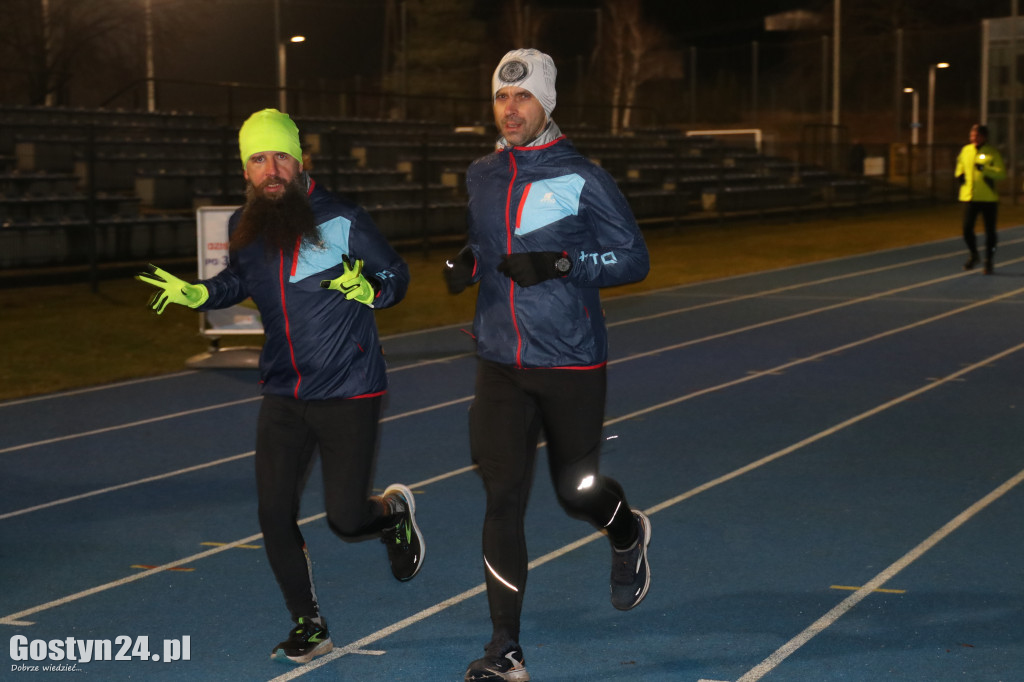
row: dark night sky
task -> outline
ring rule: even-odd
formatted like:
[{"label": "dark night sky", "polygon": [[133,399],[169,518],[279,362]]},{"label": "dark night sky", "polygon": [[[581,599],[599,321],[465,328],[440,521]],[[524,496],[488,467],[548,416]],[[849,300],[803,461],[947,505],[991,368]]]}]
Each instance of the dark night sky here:
[{"label": "dark night sky", "polygon": [[[157,47],[157,75],[167,78],[254,82],[272,82],[274,78],[273,16],[271,0],[208,0],[203,4],[200,27],[191,31],[186,40]],[[308,36],[308,43],[288,46],[289,78],[294,73],[341,80],[354,73],[371,74],[380,65],[383,33],[383,0],[280,0],[285,34],[302,33]],[[643,0],[648,17],[688,43],[706,44],[711,43],[733,44],[750,40],[762,25],[765,14],[794,6],[809,5],[808,0],[733,0],[715,3],[691,3],[684,0]],[[574,18],[572,10],[599,8],[603,0],[560,0],[548,2],[534,0],[535,4],[549,8],[565,8],[559,19],[570,26],[574,20],[590,21],[589,17]],[[500,10],[501,2],[481,0],[477,10],[482,17],[492,17]]]},{"label": "dark night sky", "polygon": [[[276,79],[272,0],[203,0],[201,26],[172,45],[157,45],[157,77],[262,83],[272,83]],[[289,81],[293,83],[304,76],[313,82],[318,78],[341,82],[359,73],[368,80],[375,75],[381,62],[384,0],[281,0],[285,34],[300,32],[308,36],[308,43],[288,47]],[[761,37],[764,15],[799,8],[831,10],[833,0],[727,0],[715,2],[694,2],[686,0],[643,0],[646,16],[674,36],[677,45],[720,46],[739,45]],[[966,22],[1007,13],[1010,0],[929,0],[929,12],[938,17],[957,17]],[[593,21],[585,14],[580,18],[577,10],[599,8],[604,0],[533,0],[534,6],[565,8],[553,29],[552,45],[565,46],[571,39],[573,21]],[[504,4],[498,0],[478,0],[477,11],[482,18],[495,18]],[[575,32],[581,41],[590,39],[585,30]],[[845,0],[846,13],[856,0]],[[573,47],[565,47],[564,54],[573,54]]]}]

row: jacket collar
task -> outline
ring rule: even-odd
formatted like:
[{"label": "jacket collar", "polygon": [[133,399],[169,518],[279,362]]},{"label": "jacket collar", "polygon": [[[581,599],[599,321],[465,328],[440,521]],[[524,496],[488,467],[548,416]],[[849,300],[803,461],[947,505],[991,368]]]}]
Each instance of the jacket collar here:
[{"label": "jacket collar", "polygon": [[547,146],[555,142],[564,137],[557,124],[551,119],[546,127],[535,139],[524,145],[515,146],[509,144],[505,138],[503,137],[498,140],[497,146],[499,150],[508,150],[512,149],[521,150],[526,150],[539,148]]}]

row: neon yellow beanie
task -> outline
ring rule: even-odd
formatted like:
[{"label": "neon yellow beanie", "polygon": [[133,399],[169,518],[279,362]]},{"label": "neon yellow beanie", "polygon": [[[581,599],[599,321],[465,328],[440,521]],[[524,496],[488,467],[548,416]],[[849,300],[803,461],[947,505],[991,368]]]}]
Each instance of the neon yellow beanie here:
[{"label": "neon yellow beanie", "polygon": [[274,151],[285,152],[302,163],[302,153],[298,128],[288,115],[277,110],[268,108],[252,114],[242,126],[239,132],[239,145],[242,164],[244,168],[250,156],[259,152]]}]

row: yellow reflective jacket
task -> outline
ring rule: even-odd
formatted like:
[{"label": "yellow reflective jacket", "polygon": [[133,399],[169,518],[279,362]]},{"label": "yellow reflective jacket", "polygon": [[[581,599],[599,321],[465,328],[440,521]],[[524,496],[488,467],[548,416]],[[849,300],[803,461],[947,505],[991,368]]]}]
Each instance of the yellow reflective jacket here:
[{"label": "yellow reflective jacket", "polygon": [[995,187],[996,182],[1006,177],[1006,170],[1001,155],[993,146],[986,144],[978,148],[973,144],[967,144],[961,150],[957,159],[955,176],[960,184],[959,197],[960,202],[998,202],[999,197]]}]

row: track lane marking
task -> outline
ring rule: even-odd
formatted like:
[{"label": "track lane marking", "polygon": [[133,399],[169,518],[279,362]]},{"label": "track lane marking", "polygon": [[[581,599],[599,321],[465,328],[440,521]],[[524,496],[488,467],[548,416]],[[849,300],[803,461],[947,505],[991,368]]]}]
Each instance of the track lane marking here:
[{"label": "track lane marking", "polygon": [[[863,253],[788,266],[771,270],[748,273],[704,281],[691,282],[662,288],[610,297],[609,300],[649,296],[687,288],[801,268],[810,267],[891,252],[941,244],[949,240],[934,241],[897,247],[878,252]],[[176,378],[200,372],[198,370],[184,370],[179,372],[128,380],[114,383],[68,390],[56,393],[9,400],[0,402],[0,409],[27,403],[70,397],[86,393],[119,388],[135,384]],[[816,285],[858,276],[947,258],[960,254],[962,249],[950,252],[875,268],[787,286],[757,294],[747,294],[713,303],[718,305],[731,301],[739,301],[802,287]],[[445,331],[466,326],[466,321],[426,329],[395,333],[381,337],[383,341]],[[462,358],[473,353],[464,353],[388,369],[394,371]],[[617,326],[630,322],[649,319],[645,317],[608,323],[608,326]],[[1024,239],[1013,239],[1000,242],[1003,246],[1021,243]],[[1005,228],[1009,231],[1017,228]]]},{"label": "track lane marking", "polygon": [[[665,510],[697,495],[746,474],[862,421],[953,381],[958,378],[1024,349],[1022,343],[964,367],[938,381],[929,383],[841,422],[791,445],[644,510],[649,515]],[[263,538],[260,533],[114,581],[100,585],[45,603],[0,618],[0,625],[32,625],[25,617],[121,586],[185,564],[190,564],[245,544],[253,544]],[[485,591],[485,582],[362,638],[320,658],[293,671],[292,675],[276,677],[274,681],[291,679],[344,655],[363,649],[368,645],[434,615]],[[530,562],[527,567],[531,570],[605,536],[601,532],[594,532]],[[854,605],[886,581],[875,578],[843,602]],[[325,517],[325,512],[298,521],[303,525]],[[424,480],[413,484],[414,489],[427,486]],[[661,404],[665,406],[677,404],[678,399]],[[645,413],[655,411],[653,406],[641,412]],[[932,545],[942,539],[943,535],[935,540]],[[752,682],[753,678],[739,682]],[[465,467],[464,472],[475,467]],[[1024,477],[1024,470],[1017,477]]]},{"label": "track lane marking", "polygon": [[[171,568],[186,562],[190,562],[216,554],[239,545],[253,542],[262,539],[262,534],[257,535],[227,544],[205,552],[159,566],[145,572],[103,585],[92,588],[61,599],[56,600],[40,606],[10,615],[0,619],[0,624],[29,624],[19,621],[21,617],[88,596],[118,586],[128,583]],[[689,399],[684,396],[661,404],[630,413],[606,422],[606,426],[615,423],[682,402],[682,399]],[[936,381],[921,389],[917,392],[922,393],[963,375],[969,370],[990,362],[1002,356],[998,355],[971,366],[944,379]],[[929,320],[937,319],[955,314],[960,311],[980,306],[1016,294],[1022,290],[1017,290],[993,298],[988,300],[972,304],[956,311],[949,311]],[[434,482],[473,470],[475,466],[468,466],[454,471],[445,473],[428,480],[428,482]],[[771,461],[771,459],[765,459],[737,470],[737,476]],[[852,347],[897,332],[891,331],[864,340],[839,347],[841,349]],[[713,485],[707,484],[696,489],[689,496],[693,496],[730,478],[713,481]],[[652,509],[651,513],[680,502],[688,497],[681,497],[670,503]],[[752,379],[748,377],[721,385],[717,388],[723,388]],[[322,518],[326,515],[322,513],[299,522],[303,524]],[[472,396],[445,403],[449,405],[470,400]],[[789,362],[779,367],[789,367],[807,360]],[[926,321],[920,321],[901,329],[911,328],[926,323]],[[691,398],[706,393],[713,389],[705,389],[697,394],[691,394]],[[810,357],[814,358],[829,354],[829,351]],[[252,455],[250,452],[234,457],[239,458]],[[426,486],[426,482],[420,482],[415,486]],[[797,447],[801,447],[809,441],[802,441]],[[160,479],[174,474],[161,474]],[[429,411],[429,407],[416,412]],[[198,469],[203,468],[208,465],[199,465]],[[789,452],[784,452],[776,455],[781,456]],[[126,487],[131,484],[126,484],[118,487]],[[832,352],[839,352],[834,348]]]},{"label": "track lane marking", "polygon": [[73,502],[108,493],[197,471],[252,456],[254,455],[254,450],[244,453],[156,475],[63,498],[6,513],[0,514],[0,520],[14,517],[52,507]]},{"label": "track lane marking", "polygon": [[[744,294],[670,310],[608,323],[608,328],[666,317],[673,315],[738,302],[771,296],[811,286],[816,286],[879,273],[900,268],[948,258],[953,254],[943,254],[935,256],[927,257],[869,269],[822,278],[808,282],[801,282],[748,294]],[[967,276],[972,273],[960,272],[940,279],[962,277]]]},{"label": "track lane marking", "polygon": [[[763,370],[749,370],[744,376],[683,395],[670,401],[606,420],[604,426],[609,426],[663,407],[683,402],[766,376],[776,376],[791,368],[808,363],[887,337],[1020,294],[1024,294],[1024,286],[990,298],[985,299],[867,337]],[[65,498],[2,514],[0,520],[138,485],[193,472],[201,469],[250,456],[255,452],[245,453],[203,464]],[[406,412],[381,418],[381,424],[472,401],[474,396],[470,395]],[[729,333],[723,333],[667,346],[657,351],[648,351],[610,361],[609,366],[690,346],[703,341],[721,338]],[[440,474],[428,481],[435,482],[473,470],[475,465]],[[738,333],[760,325],[736,329]],[[934,377],[928,377],[928,381],[942,381]]]},{"label": "track lane marking", "polygon": [[[746,332],[874,300],[970,275],[979,276],[977,272],[961,272],[836,303],[749,325],[655,349],[634,354],[609,361],[609,365],[622,363]],[[93,435],[97,435],[154,423],[260,400],[261,396],[252,397],[145,419],[109,427],[1,448],[0,455],[17,451]],[[390,369],[389,373],[445,362],[470,356],[474,353],[464,353]],[[653,316],[659,317],[740,300],[758,297],[762,294],[740,296],[735,298],[701,304]],[[418,409],[417,414],[427,412],[471,399],[470,396],[443,403]],[[654,319],[649,316],[625,320],[623,324]],[[783,288],[810,286],[817,282],[810,282]],[[1024,257],[1004,262],[1010,264],[1024,261]],[[827,281],[834,278],[826,278],[819,281]]]},{"label": "track lane marking", "polygon": [[[939,382],[928,384],[861,413],[787,447],[644,510],[650,516],[752,471],[867,419],[928,392],[957,378],[1024,349],[1022,343],[952,373]],[[272,678],[269,682],[284,682],[295,679],[360,648],[378,641],[398,631],[415,624],[461,602],[486,591],[486,583],[481,583],[476,586],[329,653],[282,675]],[[959,523],[950,522],[917,548],[933,546],[971,517],[970,510],[979,510],[996,499],[1024,479],[1024,470],[983,499],[984,505],[977,503],[953,520]],[[850,603],[851,607],[880,586],[914,559],[906,560],[916,553],[916,549],[892,566],[900,565],[897,570],[886,569],[841,604]],[[604,533],[594,532],[532,561],[527,566],[531,570],[603,537]],[[757,677],[742,677],[736,682],[753,682],[768,672],[769,668]],[[814,625],[820,625],[831,614],[841,607],[836,607]]]},{"label": "track lane marking", "polygon": [[0,408],[8,407],[58,398],[68,397],[110,389],[118,388],[155,381],[177,378],[197,373],[199,370],[185,370],[178,372],[149,377],[145,377],[107,384],[67,390],[59,393],[34,396],[0,402]]},{"label": "track lane marking", "polygon": [[218,404],[190,409],[160,416],[147,418],[114,426],[95,429],[7,447],[0,449],[0,454],[4,454],[17,451],[94,435],[104,434],[137,427],[201,413],[217,409],[235,406],[255,401],[258,397],[235,400]]},{"label": "track lane marking", "polygon": [[922,556],[973,517],[1021,483],[1024,479],[1024,469],[1016,474],[948,522],[934,533],[881,572],[859,589],[821,617],[759,664],[740,677],[736,682],[756,682],[774,669],[784,660],[816,636],[832,625],[867,597],[904,569]]}]

